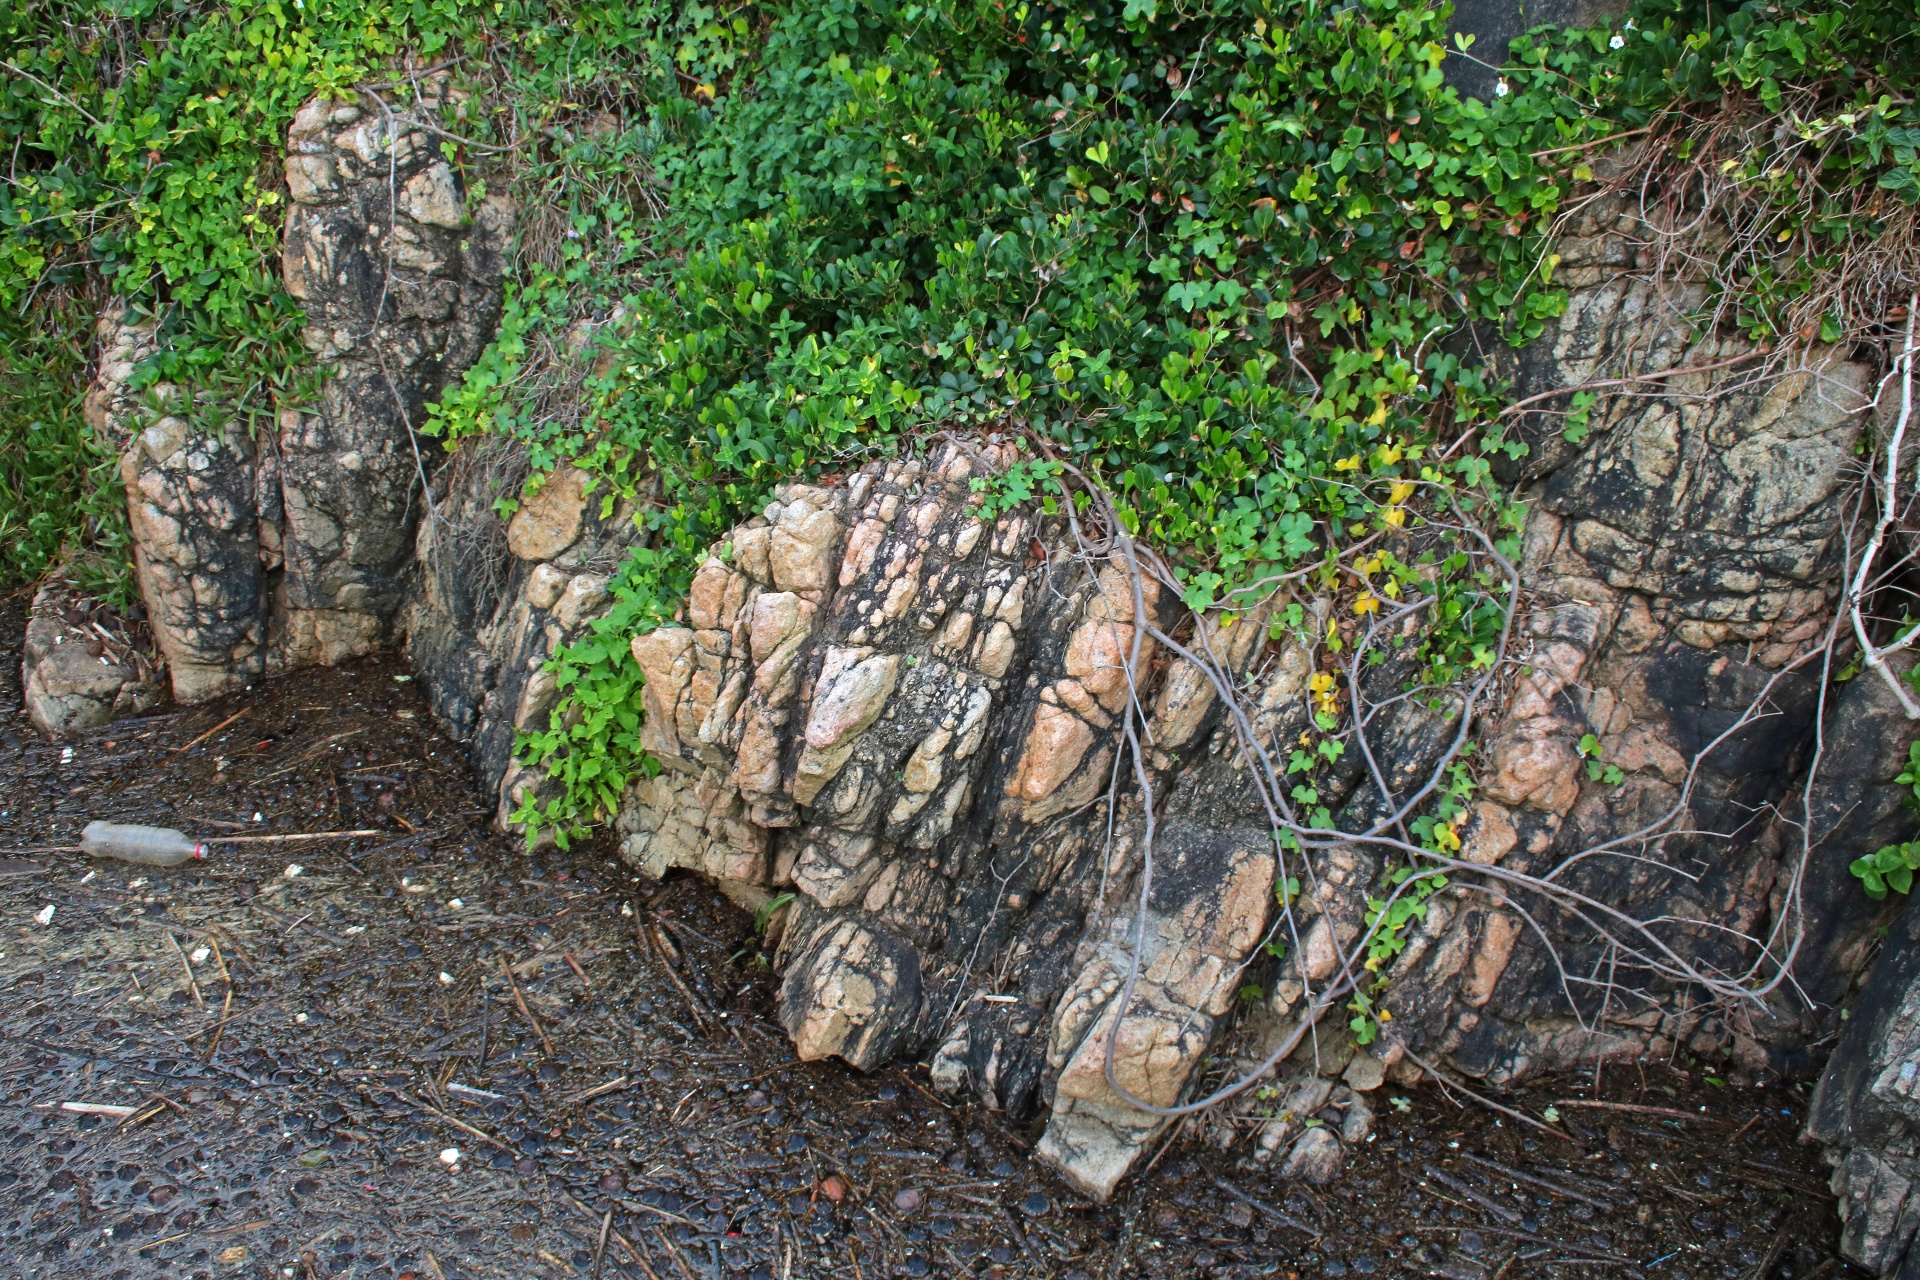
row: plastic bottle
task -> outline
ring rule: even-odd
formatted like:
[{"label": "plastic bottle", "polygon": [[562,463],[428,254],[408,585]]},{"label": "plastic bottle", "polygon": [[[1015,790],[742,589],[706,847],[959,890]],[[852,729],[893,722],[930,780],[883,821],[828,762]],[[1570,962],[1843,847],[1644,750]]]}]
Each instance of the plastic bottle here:
[{"label": "plastic bottle", "polygon": [[191,840],[178,830],[137,824],[123,824],[95,821],[88,824],[82,833],[80,847],[92,856],[113,858],[142,865],[171,867],[206,857],[206,845]]}]

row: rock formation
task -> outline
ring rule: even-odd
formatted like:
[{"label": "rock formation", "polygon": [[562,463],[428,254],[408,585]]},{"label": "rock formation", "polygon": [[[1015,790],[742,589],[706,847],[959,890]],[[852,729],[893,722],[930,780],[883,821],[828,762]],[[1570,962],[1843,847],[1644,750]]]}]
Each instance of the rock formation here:
[{"label": "rock formation", "polygon": [[[430,507],[426,483],[440,460],[436,445],[416,434],[427,405],[481,353],[497,322],[513,215],[501,196],[470,204],[462,177],[442,157],[433,133],[447,85],[443,74],[415,109],[388,111],[370,94],[361,105],[317,98],[296,115],[288,140],[284,274],[287,291],[307,308],[306,343],[328,376],[315,406],[281,411],[271,429],[252,431],[239,407],[165,383],[144,386],[138,371],[166,340],[151,319],[115,311],[101,319],[99,372],[87,400],[87,417],[98,438],[121,454],[138,579],[176,699],[192,703],[242,687],[265,672],[308,663],[331,663],[394,643],[412,569],[414,531]],[[28,694],[50,732],[76,726],[54,702]]]},{"label": "rock formation", "polygon": [[1807,1136],[1827,1146],[1842,1218],[1841,1251],[1849,1260],[1883,1276],[1909,1275],[1920,1258],[1912,1246],[1920,1222],[1920,1088],[1920,912],[1909,908],[1887,933],[1884,948],[1850,1012],[1810,1108]]},{"label": "rock formation", "polygon": [[[1339,693],[1328,601],[1276,597],[1241,615],[1189,618],[1177,596],[1112,554],[1086,555],[1062,520],[1022,507],[985,519],[974,486],[1017,460],[1012,436],[952,440],[821,483],[793,483],[711,550],[673,622],[630,639],[645,682],[645,743],[661,771],[630,786],[614,824],[626,859],[652,875],[689,868],[754,905],[793,892],[778,940],[782,1017],[801,1055],[865,1068],[924,1054],[937,1087],[1047,1120],[1037,1152],[1086,1194],[1103,1198],[1168,1126],[1167,1111],[1278,1055],[1273,1077],[1213,1112],[1208,1135],[1291,1176],[1326,1179],[1370,1129],[1370,1092],[1434,1066],[1495,1084],[1551,1067],[1684,1052],[1731,1060],[1740,1070],[1808,1074],[1889,910],[1866,902],[1846,864],[1912,829],[1893,780],[1908,730],[1884,685],[1864,678],[1832,690],[1819,663],[1840,585],[1842,507],[1873,396],[1872,370],[1824,347],[1778,358],[1685,324],[1694,297],[1635,275],[1636,227],[1619,207],[1594,201],[1560,246],[1567,313],[1506,369],[1523,396],[1630,373],[1650,379],[1633,395],[1600,400],[1584,437],[1556,416],[1516,423],[1527,456],[1501,464],[1530,503],[1507,663],[1476,709],[1475,783],[1454,874],[1379,964],[1380,1039],[1356,1045],[1341,1008],[1306,1026],[1310,996],[1350,969],[1390,864],[1380,846],[1348,839],[1301,860],[1277,842],[1245,744],[1281,757]],[[546,660],[605,613],[611,577],[640,534],[633,505],[605,503],[583,473],[562,469],[502,521],[494,501],[519,493],[527,466],[508,441],[467,441],[443,463],[415,435],[423,404],[480,348],[495,316],[509,211],[493,201],[474,209],[420,121],[364,104],[309,104],[291,133],[286,274],[330,377],[321,400],[260,442],[164,386],[133,395],[133,367],[158,338],[130,318],[109,325],[94,422],[124,449],[145,594],[178,698],[206,697],[278,664],[336,661],[404,635],[424,686],[507,816],[551,781],[513,759],[515,733],[544,726],[559,697]],[[1394,826],[1457,738],[1461,698],[1402,698],[1408,663],[1393,655],[1355,675],[1369,735],[1313,779],[1342,832]],[[1655,923],[1638,933],[1595,924],[1600,909]],[[1212,655],[1210,673],[1167,642]],[[1742,980],[1765,996],[1727,999]]]},{"label": "rock formation", "polygon": [[[837,485],[792,485],[712,551],[676,622],[632,641],[645,676],[646,744],[663,770],[633,785],[617,821],[627,859],[653,875],[681,866],[716,878],[748,902],[796,892],[779,944],[783,1016],[801,1054],[871,1067],[904,1053],[928,1054],[936,1084],[1049,1117],[1039,1153],[1088,1194],[1105,1195],[1165,1124],[1111,1087],[1163,1108],[1185,1099],[1237,1004],[1249,1011],[1234,1050],[1248,1067],[1295,1031],[1304,986],[1324,983],[1361,930],[1383,859],[1358,845],[1319,858],[1296,907],[1297,946],[1276,966],[1261,950],[1277,920],[1274,841],[1211,683],[1143,635],[1138,660],[1156,812],[1152,893],[1136,916],[1144,822],[1122,727],[1137,617],[1124,566],[1075,558],[1060,523],[1022,510],[988,521],[975,515],[972,482],[1014,461],[1012,444],[990,437],[913,460],[870,464]],[[1904,722],[1878,682],[1855,682],[1829,701],[1805,858],[1790,801],[1807,782],[1821,678],[1797,660],[1823,643],[1837,587],[1839,507],[1872,392],[1869,369],[1817,348],[1777,375],[1741,380],[1751,350],[1732,340],[1688,338],[1676,299],[1631,276],[1631,223],[1595,211],[1560,248],[1574,293],[1567,315],[1511,369],[1524,393],[1627,372],[1656,375],[1665,394],[1602,401],[1584,444],[1531,429],[1532,453],[1507,476],[1530,495],[1513,678],[1486,712],[1465,863],[1544,877],[1647,920],[1706,974],[1770,973],[1749,935],[1797,946],[1795,977],[1814,1008],[1778,986],[1763,1004],[1710,1001],[1503,881],[1463,875],[1435,898],[1385,972],[1389,1035],[1357,1050],[1340,1015],[1305,1037],[1265,1092],[1229,1105],[1213,1132],[1294,1174],[1325,1177],[1339,1166],[1339,1128],[1364,1139],[1372,1088],[1419,1075],[1405,1053],[1496,1084],[1544,1068],[1680,1051],[1731,1059],[1741,1070],[1807,1072],[1884,914],[1863,899],[1846,863],[1907,824],[1893,786]],[[463,630],[444,599],[417,659],[435,689],[497,669],[497,683],[452,694],[509,811],[538,776],[506,763],[508,726],[534,727],[554,702],[538,661],[589,621],[630,528],[592,525],[574,479],[562,475],[517,535],[507,587],[481,631]],[[1266,742],[1291,742],[1314,710],[1308,678],[1331,661],[1297,636],[1271,637],[1265,615],[1202,622]],[[1452,730],[1445,714],[1400,704],[1373,728],[1378,783],[1351,752],[1320,786],[1344,830],[1378,819],[1432,770]],[[1178,602],[1149,586],[1140,602],[1157,628],[1175,627]],[[1581,742],[1590,733],[1620,781],[1592,776]],[[1660,838],[1591,853],[1674,812]],[[1386,702],[1401,674],[1383,667],[1366,696]],[[1567,982],[1597,965],[1611,965],[1612,985]]]}]

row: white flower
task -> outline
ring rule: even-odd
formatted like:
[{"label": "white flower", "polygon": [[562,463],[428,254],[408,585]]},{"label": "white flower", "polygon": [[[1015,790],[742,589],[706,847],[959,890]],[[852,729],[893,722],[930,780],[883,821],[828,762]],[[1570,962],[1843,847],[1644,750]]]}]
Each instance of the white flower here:
[{"label": "white flower", "polygon": [[1623,36],[1619,34],[1615,34],[1609,41],[1610,48],[1617,50],[1624,47],[1625,41]]},{"label": "white flower", "polygon": [[1506,81],[1502,79],[1495,85],[1495,96],[1502,97],[1508,96],[1511,91],[1510,87]]}]

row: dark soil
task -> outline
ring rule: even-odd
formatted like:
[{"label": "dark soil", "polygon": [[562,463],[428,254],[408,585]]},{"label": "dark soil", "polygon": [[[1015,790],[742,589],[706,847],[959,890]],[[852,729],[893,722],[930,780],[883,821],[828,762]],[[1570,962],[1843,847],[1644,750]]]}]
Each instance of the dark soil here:
[{"label": "dark soil", "polygon": [[[1238,1167],[1240,1156],[1178,1141],[1107,1207],[1085,1205],[1024,1156],[1034,1131],[974,1104],[936,1100],[912,1065],[864,1077],[834,1063],[798,1064],[772,1015],[776,983],[758,957],[751,919],[695,878],[639,883],[599,845],[533,853],[490,829],[491,812],[395,659],[298,674],[224,702],[113,726],[67,748],[38,741],[17,713],[17,651],[1,654],[15,678],[0,726],[0,842],[6,850],[71,842],[92,817],[175,825],[197,836],[376,828],[382,836],[328,844],[219,846],[205,862],[158,870],[44,852],[0,865],[0,1272],[7,1276],[507,1277],[593,1275],[679,1280],[744,1277],[1443,1276],[1466,1280],[1579,1275],[1791,1280],[1817,1270],[1833,1252],[1837,1218],[1817,1153],[1796,1143],[1805,1087],[1723,1088],[1700,1070],[1610,1068],[1606,1098],[1641,1110],[1560,1105],[1579,1150],[1426,1088],[1376,1094],[1377,1133],[1333,1187],[1309,1189]],[[1505,1101],[1534,1110],[1594,1091],[1590,1077],[1543,1081]],[[639,921],[652,919],[678,959],[641,941]],[[70,1112],[63,1102],[133,1107],[126,1117]],[[0,618],[0,636],[17,645],[18,606]]]}]

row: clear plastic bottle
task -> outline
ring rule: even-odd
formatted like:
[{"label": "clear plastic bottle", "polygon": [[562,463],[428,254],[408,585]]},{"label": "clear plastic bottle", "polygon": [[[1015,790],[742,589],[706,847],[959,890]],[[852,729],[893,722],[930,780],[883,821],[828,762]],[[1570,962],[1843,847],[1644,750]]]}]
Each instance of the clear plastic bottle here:
[{"label": "clear plastic bottle", "polygon": [[178,830],[137,824],[124,824],[95,821],[88,824],[82,833],[80,847],[91,856],[106,857],[143,865],[171,867],[206,857],[206,845],[190,839]]}]

